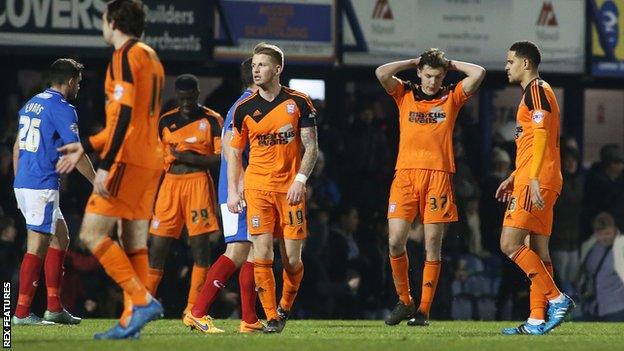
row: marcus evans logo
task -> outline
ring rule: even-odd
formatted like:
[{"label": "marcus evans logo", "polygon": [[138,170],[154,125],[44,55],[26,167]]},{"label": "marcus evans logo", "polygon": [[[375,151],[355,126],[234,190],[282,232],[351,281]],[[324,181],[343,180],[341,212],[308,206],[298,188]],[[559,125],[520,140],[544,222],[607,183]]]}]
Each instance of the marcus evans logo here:
[{"label": "marcus evans logo", "polygon": [[284,145],[290,143],[295,137],[295,131],[292,125],[290,123],[278,129],[278,132],[261,135],[257,137],[259,146],[263,146]]},{"label": "marcus evans logo", "polygon": [[446,113],[441,109],[443,108],[439,106],[435,107],[428,112],[421,112],[411,111],[409,115],[409,121],[420,124],[428,124],[441,123],[445,121],[446,117]]}]

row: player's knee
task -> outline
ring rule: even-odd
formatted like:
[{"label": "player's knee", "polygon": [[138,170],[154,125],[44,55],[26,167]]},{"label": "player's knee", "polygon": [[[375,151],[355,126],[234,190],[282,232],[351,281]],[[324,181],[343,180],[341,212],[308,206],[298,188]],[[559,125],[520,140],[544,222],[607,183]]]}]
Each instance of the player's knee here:
[{"label": "player's knee", "polygon": [[389,239],[389,247],[390,255],[395,256],[399,256],[403,254],[405,252],[406,246],[405,240],[397,236],[390,236]]},{"label": "player's knee", "polygon": [[27,252],[31,254],[35,255],[41,258],[45,257],[50,241],[50,237],[46,235],[34,234],[28,234],[34,236],[28,240],[27,245]]},{"label": "player's knee", "polygon": [[193,255],[194,263],[196,266],[205,267],[209,267],[210,265],[210,254],[209,250],[201,250],[195,249],[196,251]]},{"label": "player's knee", "polygon": [[506,255],[511,257],[522,245],[515,242],[509,241],[501,241],[500,246],[502,252]]},{"label": "player's knee", "polygon": [[249,257],[250,245],[245,243],[232,243],[227,245],[226,252],[223,254],[227,257],[234,263],[236,267],[240,267],[247,259]]},{"label": "player's knee", "polygon": [[163,269],[165,264],[166,258],[168,255],[169,248],[171,239],[150,235],[149,241],[148,250],[149,263],[151,268],[159,269]]},{"label": "player's knee", "polygon": [[81,231],[79,235],[80,240],[89,250],[93,252],[96,248],[100,241],[98,237],[92,234],[87,231]]},{"label": "player's knee", "polygon": [[273,259],[273,249],[272,245],[260,245],[254,244],[254,257],[257,259]]},{"label": "player's knee", "polygon": [[284,269],[285,269],[290,272],[292,272],[296,271],[300,268],[303,263],[300,257],[289,257],[285,259],[284,258],[282,264],[283,262]]}]

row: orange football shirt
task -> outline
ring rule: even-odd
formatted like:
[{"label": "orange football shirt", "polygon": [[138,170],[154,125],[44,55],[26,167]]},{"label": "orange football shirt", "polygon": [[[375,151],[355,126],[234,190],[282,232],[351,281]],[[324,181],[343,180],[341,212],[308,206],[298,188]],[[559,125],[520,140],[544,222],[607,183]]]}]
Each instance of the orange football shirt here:
[{"label": "orange football shirt", "polygon": [[107,70],[105,83],[106,105],[105,109],[106,117],[106,127],[101,133],[107,133],[105,142],[102,146],[102,135],[98,134],[90,139],[93,148],[100,151],[101,162],[100,167],[108,170],[113,162],[121,162],[135,165],[150,169],[162,169],[163,159],[162,148],[158,138],[158,120],[160,115],[161,93],[164,83],[164,69],[155,51],[147,45],[137,40],[129,40],[119,49],[115,51]]},{"label": "orange football shirt", "polygon": [[423,169],[436,170],[454,173],[455,169],[453,146],[453,132],[458,113],[460,109],[470,96],[463,91],[463,81],[455,85],[444,87],[434,96],[428,96],[421,91],[420,87],[408,81],[402,81],[397,79],[399,83],[396,89],[390,94],[395,101],[399,110],[400,139],[398,155],[395,169]]},{"label": "orange football shirt", "polygon": [[514,181],[515,185],[524,185],[529,184],[529,176],[533,154],[533,140],[535,128],[544,128],[547,133],[547,140],[545,153],[539,179],[541,187],[553,190],[559,193],[562,187],[562,182],[559,139],[560,135],[560,110],[553,91],[549,84],[536,77],[524,90],[522,99],[518,108],[516,120],[516,170]]},{"label": "orange football shirt", "polygon": [[300,166],[303,148],[300,137],[300,128],[316,126],[316,112],[311,101],[305,94],[284,86],[274,100],[270,102],[264,99],[256,92],[240,102],[234,109],[233,120],[234,131],[231,146],[242,150],[249,142],[250,148],[249,163],[245,171],[244,184],[245,189],[261,190],[286,193],[294,180]]},{"label": "orange football shirt", "polygon": [[191,119],[182,117],[179,112],[179,107],[165,113],[161,118],[159,122],[159,137],[163,145],[164,152],[165,170],[168,170],[175,159],[170,150],[172,146],[178,151],[191,151],[204,156],[213,155],[219,155],[221,152],[221,131],[223,124],[223,118],[215,111],[206,107],[201,106],[196,116]]}]

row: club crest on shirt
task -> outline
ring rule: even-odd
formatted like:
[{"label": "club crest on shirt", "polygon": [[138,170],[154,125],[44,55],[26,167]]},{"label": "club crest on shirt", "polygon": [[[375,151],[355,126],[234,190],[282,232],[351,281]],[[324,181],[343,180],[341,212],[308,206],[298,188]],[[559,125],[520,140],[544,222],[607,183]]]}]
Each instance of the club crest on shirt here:
[{"label": "club crest on shirt", "polygon": [[159,220],[153,220],[152,222],[152,226],[155,230],[156,229],[159,227]]},{"label": "club crest on shirt", "polygon": [[201,121],[199,125],[199,130],[201,131],[205,131],[207,126],[207,125],[206,121]]},{"label": "club crest on shirt", "polygon": [[388,212],[390,213],[394,213],[396,210],[396,203],[390,203],[388,208]]},{"label": "club crest on shirt", "polygon": [[113,91],[113,96],[114,100],[120,100],[123,95],[124,91],[124,89],[122,85],[120,84],[116,84]]},{"label": "club crest on shirt", "polygon": [[532,114],[532,120],[537,124],[541,123],[543,121],[544,117],[544,112],[541,110],[535,110]]},{"label": "club crest on shirt", "polygon": [[253,215],[251,219],[251,223],[253,228],[259,228],[260,226],[260,217],[257,215]]},{"label": "club crest on shirt", "polygon": [[291,102],[290,102],[286,104],[286,107],[287,113],[291,114],[291,115],[295,113],[295,104]]}]

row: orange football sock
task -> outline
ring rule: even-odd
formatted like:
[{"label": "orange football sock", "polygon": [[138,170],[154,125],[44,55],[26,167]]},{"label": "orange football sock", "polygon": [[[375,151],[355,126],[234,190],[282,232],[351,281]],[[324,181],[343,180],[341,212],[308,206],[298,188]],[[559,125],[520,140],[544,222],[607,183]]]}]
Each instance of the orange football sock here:
[{"label": "orange football sock", "polygon": [[[544,294],[533,284],[531,284],[530,291],[530,314],[529,318],[540,320],[545,320],[545,316],[548,300]],[[554,277],[553,267],[551,262],[544,262],[544,265],[551,277]]]},{"label": "orange football sock", "polygon": [[277,314],[276,305],[275,280],[272,267],[273,261],[269,259],[255,259],[254,266],[254,276],[258,295],[266,315],[267,320],[276,319],[278,318]]},{"label": "orange football sock", "polygon": [[560,296],[561,293],[555,284],[551,276],[548,272],[542,261],[536,253],[525,246],[523,244],[514,255],[512,259],[527,275],[530,280],[532,285],[535,284],[535,287],[545,295],[548,300],[554,299]]},{"label": "orange football sock", "polygon": [[190,311],[193,307],[198,296],[205,282],[207,273],[210,267],[204,267],[193,265],[191,276],[191,282],[190,284],[187,305],[184,311]]},{"label": "orange football sock", "polygon": [[303,277],[304,271],[304,266],[302,262],[299,267],[292,272],[290,272],[283,268],[283,283],[282,296],[280,301],[280,305],[284,310],[290,311],[296,297]]},{"label": "orange football sock", "polygon": [[424,314],[428,319],[433,300],[435,295],[436,290],[441,268],[441,261],[426,261],[423,270],[423,275],[420,304],[418,310]]},{"label": "orange football sock", "polygon": [[120,246],[114,242],[107,236],[93,251],[94,256],[98,259],[108,275],[118,284],[119,284],[124,291],[130,295],[132,303],[136,305],[144,305],[148,303],[150,298],[149,294],[135,273],[130,261]]},{"label": "orange football sock", "polygon": [[[130,261],[135,273],[143,285],[146,285],[147,281],[148,271],[149,267],[148,254],[147,248],[142,248],[133,250],[125,251],[127,256]],[[128,293],[124,292],[124,308],[119,322],[124,328],[128,323],[132,314],[132,304],[131,299]]]},{"label": "orange football sock", "polygon": [[163,276],[164,272],[163,270],[155,268],[149,268],[148,271],[148,276],[146,286],[147,290],[149,291],[152,296],[156,296],[156,293],[160,282]]},{"label": "orange football sock", "polygon": [[401,302],[406,305],[409,305],[413,303],[410,290],[409,277],[408,273],[409,269],[409,261],[406,251],[403,255],[395,257],[390,256],[390,261],[395,288]]}]

